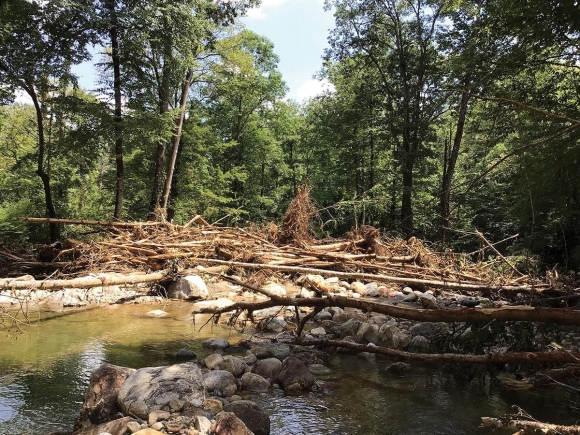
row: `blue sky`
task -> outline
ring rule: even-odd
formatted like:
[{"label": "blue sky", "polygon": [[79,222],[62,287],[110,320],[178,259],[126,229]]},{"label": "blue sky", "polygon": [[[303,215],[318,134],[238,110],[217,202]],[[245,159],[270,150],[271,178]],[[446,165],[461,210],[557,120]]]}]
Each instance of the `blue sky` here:
[{"label": "blue sky", "polygon": [[263,0],[260,8],[251,10],[242,21],[249,30],[266,37],[274,43],[274,50],[280,57],[279,68],[289,88],[288,98],[300,101],[319,93],[325,84],[313,79],[313,75],[317,73],[322,67],[322,56],[327,45],[328,31],[334,27],[334,19],[332,13],[323,11],[324,0]]},{"label": "blue sky", "polygon": [[[328,84],[312,78],[322,68],[322,56],[327,45],[327,38],[329,29],[333,28],[334,22],[332,13],[323,11],[324,0],[262,0],[261,7],[250,10],[241,21],[249,30],[266,37],[274,43],[274,50],[280,58],[279,68],[289,88],[287,98],[296,100],[300,102],[321,92]],[[79,76],[79,83],[81,87],[91,90],[95,88],[95,75],[92,63],[87,62],[74,68],[74,72]]]}]

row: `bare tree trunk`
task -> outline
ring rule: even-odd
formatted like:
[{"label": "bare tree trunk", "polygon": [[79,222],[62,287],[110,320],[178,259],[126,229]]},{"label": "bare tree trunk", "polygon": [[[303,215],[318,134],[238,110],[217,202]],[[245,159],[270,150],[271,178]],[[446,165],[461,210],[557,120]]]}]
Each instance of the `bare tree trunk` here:
[{"label": "bare tree trunk", "polygon": [[180,112],[175,121],[175,129],[172,140],[172,147],[170,159],[168,165],[163,197],[160,207],[166,210],[170,194],[173,176],[178,153],[183,126],[191,81],[193,77],[193,68],[187,72],[186,77],[182,85],[182,89],[180,99]]},{"label": "bare tree trunk", "polygon": [[414,224],[412,203],[413,181],[413,173],[415,156],[413,152],[408,150],[403,150],[402,163],[401,162],[402,174],[402,179],[403,183],[402,190],[401,217],[401,228],[404,235],[407,238],[412,237],[414,230]]},{"label": "bare tree trunk", "polygon": [[[38,97],[32,84],[27,84],[24,88],[27,93],[31,98],[36,111],[38,140],[38,153],[36,174],[40,177],[42,181],[45,198],[46,211],[49,218],[56,218],[56,213],[52,197],[50,182],[50,177],[44,170],[45,137],[44,134],[44,120],[41,106]],[[50,242],[53,243],[57,241],[59,237],[59,228],[57,224],[52,222],[49,224],[50,232]]]},{"label": "bare tree trunk", "polygon": [[120,220],[122,211],[124,186],[123,185],[124,173],[123,150],[122,119],[121,83],[120,62],[117,28],[118,22],[115,10],[115,5],[113,0],[108,0],[107,5],[110,15],[110,19],[111,25],[109,31],[109,35],[111,42],[113,71],[114,79],[114,99],[115,103],[114,116],[115,145],[116,177],[115,206],[113,216],[115,220]]},{"label": "bare tree trunk", "polygon": [[[468,104],[470,98],[469,93],[465,91],[462,95],[459,107],[459,111],[455,135],[449,156],[444,163],[444,168],[441,193],[440,198],[440,229],[441,243],[444,244],[445,232],[445,228],[449,227],[450,207],[450,196],[451,186],[462,140],[467,112]],[[470,80],[468,76],[463,84],[467,86]]]}]

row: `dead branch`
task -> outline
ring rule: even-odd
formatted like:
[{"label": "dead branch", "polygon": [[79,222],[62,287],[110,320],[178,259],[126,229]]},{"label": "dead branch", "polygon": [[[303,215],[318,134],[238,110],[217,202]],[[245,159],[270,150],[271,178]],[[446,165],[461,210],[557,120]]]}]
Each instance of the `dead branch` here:
[{"label": "dead branch", "polygon": [[548,435],[580,435],[580,426],[564,426],[539,422],[510,419],[502,419],[498,418],[482,417],[481,427],[493,429],[506,429],[514,431],[519,435],[530,435],[540,433]]},{"label": "dead branch", "polygon": [[[520,321],[527,321],[573,325],[580,325],[580,315],[576,312],[568,309],[548,308],[538,308],[522,306],[495,308],[428,309],[410,308],[339,296],[320,298],[292,298],[276,296],[260,288],[231,277],[222,277],[229,281],[265,295],[271,299],[269,306],[289,306],[310,307],[314,309],[322,309],[328,307],[355,308],[367,312],[371,312],[388,315],[393,317],[426,322],[443,322],[447,323],[462,322]],[[201,313],[220,314],[230,312],[235,308],[255,310],[252,303],[240,303],[219,309],[209,308],[201,309]]]},{"label": "dead branch", "polygon": [[574,360],[572,356],[563,352],[555,352],[551,353],[543,352],[490,353],[483,355],[441,354],[424,354],[414,353],[378,346],[371,344],[359,344],[348,341],[316,339],[297,339],[294,343],[305,346],[317,346],[343,348],[357,352],[364,352],[373,353],[410,361],[416,361],[432,363],[457,363],[480,364],[506,363],[523,364],[566,363]]},{"label": "dead branch", "polygon": [[44,218],[21,217],[20,220],[33,223],[50,223],[76,225],[98,226],[117,227],[121,228],[142,227],[164,226],[167,223],[157,222],[125,222],[103,221],[82,220],[68,219]]}]

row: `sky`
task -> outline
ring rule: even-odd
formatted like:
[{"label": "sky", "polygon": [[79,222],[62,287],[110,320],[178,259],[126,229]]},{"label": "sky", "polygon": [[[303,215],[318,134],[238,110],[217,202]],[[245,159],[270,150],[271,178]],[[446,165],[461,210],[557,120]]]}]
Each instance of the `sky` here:
[{"label": "sky", "polygon": [[[262,0],[261,6],[249,11],[241,21],[250,30],[267,38],[274,43],[274,51],[280,58],[279,69],[288,87],[287,98],[301,102],[308,98],[315,96],[330,86],[328,82],[316,80],[312,77],[322,68],[322,57],[327,46],[328,31],[334,27],[334,19],[332,13],[323,10],[324,0]],[[95,88],[95,78],[94,67],[91,62],[86,62],[74,68],[73,72],[79,76],[79,83],[81,87],[90,90]]]},{"label": "sky", "polygon": [[261,8],[250,10],[242,21],[249,30],[266,37],[274,43],[274,51],[280,58],[279,69],[289,88],[287,97],[300,102],[305,99],[317,95],[329,84],[312,78],[321,69],[324,50],[328,46],[327,41],[328,31],[334,27],[334,20],[332,12],[323,11],[324,0],[262,0]]}]

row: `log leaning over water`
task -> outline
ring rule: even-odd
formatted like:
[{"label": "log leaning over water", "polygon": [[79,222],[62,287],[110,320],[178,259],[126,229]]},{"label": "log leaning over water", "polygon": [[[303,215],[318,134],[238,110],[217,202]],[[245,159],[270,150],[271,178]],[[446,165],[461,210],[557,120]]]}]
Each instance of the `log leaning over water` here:
[{"label": "log leaning over water", "polygon": [[506,429],[514,431],[520,435],[536,434],[539,433],[547,435],[580,435],[580,426],[565,426],[545,423],[534,421],[530,421],[514,419],[482,417],[481,427],[493,429]]},{"label": "log leaning over water", "polygon": [[222,314],[239,309],[253,311],[267,307],[280,306],[310,307],[316,309],[321,309],[329,307],[354,308],[362,311],[388,315],[393,317],[425,322],[443,322],[447,323],[462,322],[520,321],[527,321],[568,325],[580,325],[580,311],[554,308],[539,308],[524,306],[493,308],[430,309],[422,309],[398,306],[382,303],[339,296],[320,298],[293,298],[276,296],[265,290],[231,277],[223,276],[222,278],[233,283],[238,284],[269,297],[270,301],[255,303],[240,302],[224,308],[216,309],[202,309],[200,313]]}]

